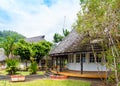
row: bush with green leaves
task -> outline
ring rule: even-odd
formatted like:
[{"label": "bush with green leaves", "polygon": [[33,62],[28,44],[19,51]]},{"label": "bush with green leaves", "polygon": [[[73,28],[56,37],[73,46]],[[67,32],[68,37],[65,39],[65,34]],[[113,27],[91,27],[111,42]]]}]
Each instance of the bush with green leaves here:
[{"label": "bush with green leaves", "polygon": [[19,61],[17,59],[13,59],[10,58],[6,59],[6,61],[7,66],[6,70],[10,76],[11,75],[16,74],[16,73],[18,69],[17,66],[18,68]]},{"label": "bush with green leaves", "polygon": [[32,61],[29,67],[29,70],[30,74],[36,74],[38,69],[38,65],[37,65],[36,61]]}]

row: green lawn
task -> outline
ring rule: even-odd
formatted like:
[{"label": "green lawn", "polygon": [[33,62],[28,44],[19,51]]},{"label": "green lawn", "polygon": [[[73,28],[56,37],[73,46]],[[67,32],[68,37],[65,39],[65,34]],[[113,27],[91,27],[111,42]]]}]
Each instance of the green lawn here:
[{"label": "green lawn", "polygon": [[[29,75],[30,75],[30,72],[26,71],[18,71],[17,73],[21,75],[26,75],[24,76]],[[37,71],[37,74],[40,75],[44,75],[45,71]]]},{"label": "green lawn", "polygon": [[14,83],[7,81],[0,81],[0,86],[90,86],[91,84],[92,83],[78,80],[56,80],[44,79],[40,79],[42,80],[38,80],[23,82],[14,82]]},{"label": "green lawn", "polygon": [[[30,72],[26,71],[18,71],[17,74],[23,75],[27,76],[25,75],[30,75]],[[7,72],[4,70],[0,70],[0,75],[7,75]],[[38,75],[42,75],[46,72],[44,71],[37,71],[37,72]]]}]

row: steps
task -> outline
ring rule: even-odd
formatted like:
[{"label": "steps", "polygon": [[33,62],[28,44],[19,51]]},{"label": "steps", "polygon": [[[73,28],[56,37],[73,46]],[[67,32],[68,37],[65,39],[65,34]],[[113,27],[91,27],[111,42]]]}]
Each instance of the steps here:
[{"label": "steps", "polygon": [[46,73],[44,75],[45,78],[49,78],[51,77],[49,76],[54,74],[50,71],[46,71]]}]

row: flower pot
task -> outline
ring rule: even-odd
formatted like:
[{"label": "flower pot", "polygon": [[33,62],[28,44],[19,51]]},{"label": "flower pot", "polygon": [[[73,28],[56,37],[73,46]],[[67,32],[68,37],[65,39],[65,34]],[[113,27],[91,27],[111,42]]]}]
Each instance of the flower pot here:
[{"label": "flower pot", "polygon": [[12,75],[11,77],[11,81],[25,81],[25,76],[19,75]]}]

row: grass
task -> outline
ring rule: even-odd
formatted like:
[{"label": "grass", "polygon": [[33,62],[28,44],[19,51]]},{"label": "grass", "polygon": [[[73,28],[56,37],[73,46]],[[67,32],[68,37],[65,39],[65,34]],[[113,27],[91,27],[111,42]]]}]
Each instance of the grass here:
[{"label": "grass", "polygon": [[8,73],[4,70],[0,70],[0,75],[7,75]]},{"label": "grass", "polygon": [[[27,76],[25,75],[30,75],[30,72],[26,71],[18,71],[17,74],[20,75],[18,74],[22,75]],[[8,73],[4,70],[0,70],[0,75],[7,75]],[[39,75],[42,75],[46,72],[44,71],[37,71],[38,76]]]},{"label": "grass", "polygon": [[[11,82],[3,80],[0,81],[0,86],[91,86],[91,84],[92,83],[78,80],[58,80],[44,79],[39,79],[35,80],[22,82]],[[31,74],[27,71],[18,71],[17,74],[26,75],[24,76]],[[0,70],[0,75],[7,75],[7,72],[4,70]],[[42,75],[46,72],[42,71],[38,71],[37,73],[38,75]]]},{"label": "grass", "polygon": [[[26,71],[18,71],[17,73],[21,75],[27,76],[25,75],[30,75],[30,72]],[[40,75],[44,75],[45,71],[37,71],[37,74]]]},{"label": "grass", "polygon": [[40,80],[36,80],[28,82],[14,82],[14,83],[7,81],[0,81],[0,86],[91,86],[91,84],[92,83],[78,80],[54,80],[46,79],[42,79]]}]

